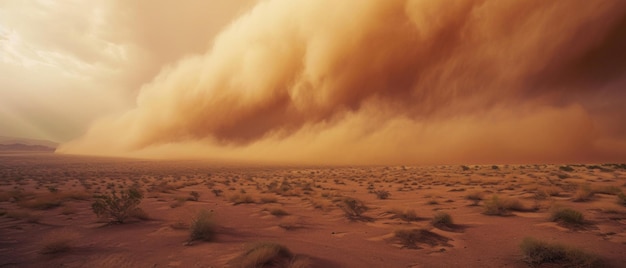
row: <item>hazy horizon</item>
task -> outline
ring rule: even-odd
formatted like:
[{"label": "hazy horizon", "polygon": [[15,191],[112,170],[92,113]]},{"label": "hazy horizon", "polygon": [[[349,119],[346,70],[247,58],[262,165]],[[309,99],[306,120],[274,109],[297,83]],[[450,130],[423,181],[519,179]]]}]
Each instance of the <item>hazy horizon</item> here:
[{"label": "hazy horizon", "polygon": [[218,159],[224,161],[318,165],[383,165],[577,163],[626,162],[626,53],[626,2],[605,0],[593,1],[539,2],[482,0],[455,2],[402,0],[298,1],[281,0],[193,1],[172,5],[165,1],[71,1],[63,2],[10,0],[0,4],[0,71],[8,75],[0,78],[0,135],[62,141],[58,153],[169,159]]}]

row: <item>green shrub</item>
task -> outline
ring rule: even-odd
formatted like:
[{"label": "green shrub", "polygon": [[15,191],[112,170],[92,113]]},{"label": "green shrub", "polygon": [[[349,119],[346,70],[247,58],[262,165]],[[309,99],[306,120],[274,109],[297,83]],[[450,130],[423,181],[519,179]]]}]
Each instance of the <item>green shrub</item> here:
[{"label": "green shrub", "polygon": [[578,249],[554,243],[549,243],[529,237],[526,237],[519,246],[524,255],[524,259],[530,266],[538,266],[545,263],[550,263],[559,265],[559,267],[571,267],[584,268],[603,267],[601,260],[596,256]]},{"label": "green shrub", "polygon": [[96,196],[96,200],[92,205],[93,212],[99,217],[107,218],[112,222],[123,223],[130,217],[140,203],[143,197],[142,193],[137,188],[132,188],[121,191],[119,195],[114,191],[109,195]]},{"label": "green shrub", "polygon": [[191,224],[189,228],[190,232],[190,241],[196,241],[198,240],[209,241],[213,240],[216,232],[216,226],[211,213],[206,210],[201,210],[192,220]]}]

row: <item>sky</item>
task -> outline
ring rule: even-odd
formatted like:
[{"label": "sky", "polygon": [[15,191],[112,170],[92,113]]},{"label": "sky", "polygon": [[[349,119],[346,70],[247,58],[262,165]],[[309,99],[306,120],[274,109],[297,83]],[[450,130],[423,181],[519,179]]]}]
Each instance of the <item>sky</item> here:
[{"label": "sky", "polygon": [[198,158],[282,164],[457,164],[626,162],[626,22],[626,2],[610,0],[582,1],[526,1],[472,0],[455,2],[427,0],[325,0],[311,1],[271,0],[157,1],[42,1],[0,0],[0,135],[48,139],[62,142],[57,153],[158,158]]}]

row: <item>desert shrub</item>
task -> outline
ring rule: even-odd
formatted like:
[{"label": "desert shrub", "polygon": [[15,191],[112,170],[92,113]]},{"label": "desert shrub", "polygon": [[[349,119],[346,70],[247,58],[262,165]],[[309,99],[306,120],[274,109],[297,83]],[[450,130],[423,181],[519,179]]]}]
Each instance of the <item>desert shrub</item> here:
[{"label": "desert shrub", "polygon": [[443,212],[437,212],[434,216],[431,222],[432,225],[438,228],[447,227],[452,227],[453,223],[452,217],[447,213]]},{"label": "desert shrub", "polygon": [[603,267],[601,259],[594,255],[583,251],[579,249],[565,246],[561,244],[542,241],[530,237],[526,237],[519,246],[524,256],[524,260],[531,266],[538,266],[545,263],[550,263],[558,265],[561,267],[573,267],[584,268]]},{"label": "desert shrub", "polygon": [[307,258],[296,256],[286,247],[277,243],[267,242],[260,242],[251,245],[246,248],[243,253],[234,260],[234,267],[248,268],[267,267],[303,268],[310,267],[310,263]]},{"label": "desert shrub", "polygon": [[390,211],[389,212],[395,215],[391,218],[398,218],[408,222],[415,221],[419,220],[420,219],[417,215],[414,209],[406,209],[404,210],[394,209]]},{"label": "desert shrub", "polygon": [[377,190],[373,192],[377,197],[379,199],[387,199],[391,195],[388,191],[384,190]]},{"label": "desert shrub", "polygon": [[558,168],[562,171],[569,172],[575,171],[574,170],[571,166],[567,165],[563,166],[561,166]]},{"label": "desert shrub", "polygon": [[282,209],[278,208],[275,208],[270,210],[270,214],[279,217],[288,215],[290,214],[286,211]]},{"label": "desert shrub", "polygon": [[190,241],[196,241],[198,240],[209,241],[213,240],[216,232],[216,225],[210,212],[206,210],[201,210],[192,220],[189,228],[190,232]]},{"label": "desert shrub", "polygon": [[190,195],[187,199],[187,200],[192,201],[198,201],[199,199],[200,194],[198,192],[194,191],[192,191],[191,193],[190,191]]},{"label": "desert shrub", "polygon": [[250,203],[254,203],[254,199],[250,195],[246,194],[236,193],[229,197],[229,201],[233,203],[234,205]]},{"label": "desert shrub", "polygon": [[624,193],[620,193],[617,195],[618,201],[618,203],[622,205],[622,206],[626,206],[626,195]]},{"label": "desert shrub", "polygon": [[472,191],[465,196],[466,199],[473,201],[472,205],[476,206],[480,203],[479,202],[483,200],[484,193],[481,191]]},{"label": "desert shrub", "polygon": [[150,220],[152,219],[146,211],[141,208],[138,208],[138,207],[131,211],[130,216],[137,219],[145,221]]},{"label": "desert shrub", "polygon": [[212,189],[213,194],[217,197],[220,196],[222,196],[220,195],[224,192],[220,189]]},{"label": "desert shrub", "polygon": [[501,198],[497,195],[493,195],[491,199],[484,201],[484,214],[489,215],[495,215],[502,216],[511,215],[511,210],[515,210],[522,211],[524,210],[523,206],[519,200],[515,199]]},{"label": "desert shrub", "polygon": [[394,232],[394,239],[400,243],[403,247],[413,249],[419,249],[418,244],[426,244],[432,247],[439,245],[449,246],[448,242],[450,239],[432,232],[425,229],[401,229]]},{"label": "desert shrub", "polygon": [[431,205],[436,205],[440,203],[436,200],[434,199],[433,199],[429,200],[426,204]]},{"label": "desert shrub", "polygon": [[129,189],[120,191],[119,196],[115,190],[108,195],[96,196],[96,200],[92,205],[93,212],[99,217],[106,218],[117,223],[124,223],[132,214],[140,203],[144,195],[136,188],[129,188]]},{"label": "desert shrub", "polygon": [[591,190],[595,193],[611,195],[618,195],[620,192],[621,194],[621,189],[619,187],[615,186],[597,186],[599,187],[595,187]]},{"label": "desert shrub", "polygon": [[41,247],[38,253],[45,254],[56,254],[69,251],[72,247],[72,244],[77,237],[79,236],[75,233],[67,231],[54,231],[43,237],[41,243]]},{"label": "desert shrub", "polygon": [[368,209],[363,202],[357,199],[350,197],[346,197],[341,200],[340,208],[344,211],[344,212],[347,217],[352,219],[361,217],[364,212]]},{"label": "desert shrub", "polygon": [[18,210],[11,210],[6,212],[6,217],[11,218],[18,220],[24,220],[30,223],[39,223],[40,219],[41,219],[40,215],[34,214],[32,214],[26,211]]},{"label": "desert shrub", "polygon": [[572,201],[577,202],[583,202],[591,200],[591,199],[594,195],[594,193],[588,185],[583,185],[585,186],[580,186],[574,194],[572,198]]},{"label": "desert shrub", "polygon": [[566,224],[575,225],[579,225],[584,224],[584,217],[582,213],[573,209],[567,208],[558,208],[553,210],[550,220],[557,222],[561,222]]},{"label": "desert shrub", "polygon": [[46,210],[58,207],[62,205],[64,201],[59,198],[52,195],[46,196],[41,196],[26,200],[23,200],[17,203],[20,207],[39,210]]},{"label": "desert shrub", "polygon": [[276,197],[274,196],[266,195],[259,197],[259,203],[265,204],[268,203],[276,203],[278,201]]}]

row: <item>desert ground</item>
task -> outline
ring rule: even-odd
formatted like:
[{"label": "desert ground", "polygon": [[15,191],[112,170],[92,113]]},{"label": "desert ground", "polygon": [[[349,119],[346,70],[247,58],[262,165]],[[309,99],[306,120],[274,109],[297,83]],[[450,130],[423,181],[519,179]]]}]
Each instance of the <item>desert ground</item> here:
[{"label": "desert ground", "polygon": [[[3,152],[0,157],[0,267],[530,267],[571,267],[623,267],[626,257],[626,199],[622,193],[626,187],[626,164],[552,165],[488,165],[333,167],[248,166],[216,164],[200,161],[166,161],[85,157],[41,153]],[[134,188],[140,195],[139,202],[121,221],[107,213],[95,214],[93,204],[116,192],[118,197]],[[543,261],[521,249],[529,237],[550,244],[560,244],[575,260],[563,258]],[[262,247],[276,249],[273,254],[255,251]],[[204,222],[205,232],[194,232]]]}]

